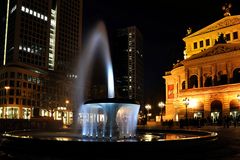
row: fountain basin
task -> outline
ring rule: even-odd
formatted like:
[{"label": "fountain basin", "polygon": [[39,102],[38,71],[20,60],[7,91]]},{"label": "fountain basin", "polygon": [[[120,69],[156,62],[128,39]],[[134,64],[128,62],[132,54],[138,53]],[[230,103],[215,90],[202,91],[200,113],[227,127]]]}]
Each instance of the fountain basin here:
[{"label": "fountain basin", "polygon": [[205,148],[213,143],[217,138],[217,133],[213,132],[200,131],[178,130],[159,130],[149,131],[145,130],[137,131],[136,137],[129,138],[115,139],[102,139],[90,138],[82,137],[78,132],[71,130],[62,130],[53,132],[47,131],[15,131],[6,133],[2,135],[3,139],[2,144],[2,150],[7,153],[17,156],[40,156],[38,155],[49,157],[59,157],[67,159],[70,157],[77,157],[81,154],[88,155],[89,158],[108,158],[115,159],[117,155],[119,159],[120,158],[125,158],[123,156],[127,154],[132,155],[137,155],[141,153],[145,153],[152,154],[160,151],[163,155],[172,152],[177,153],[183,151],[190,151],[194,149],[198,150]]}]

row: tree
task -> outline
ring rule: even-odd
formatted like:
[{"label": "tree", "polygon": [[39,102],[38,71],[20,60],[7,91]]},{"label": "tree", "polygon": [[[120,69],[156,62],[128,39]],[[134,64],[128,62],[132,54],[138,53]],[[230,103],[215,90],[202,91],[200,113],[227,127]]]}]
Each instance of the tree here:
[{"label": "tree", "polygon": [[51,117],[53,117],[54,112],[58,105],[57,99],[56,96],[54,96],[50,94],[44,94],[42,98],[41,97],[40,106],[42,109],[45,109],[49,112],[51,113]]}]

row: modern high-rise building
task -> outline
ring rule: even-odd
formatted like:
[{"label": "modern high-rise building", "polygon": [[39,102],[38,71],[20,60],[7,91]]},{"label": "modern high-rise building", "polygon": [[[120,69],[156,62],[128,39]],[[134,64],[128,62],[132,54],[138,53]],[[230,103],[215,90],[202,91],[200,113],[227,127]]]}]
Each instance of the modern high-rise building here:
[{"label": "modern high-rise building", "polygon": [[114,69],[115,87],[116,97],[121,98],[126,98],[135,100],[139,102],[143,107],[144,103],[144,71],[143,64],[144,66],[143,59],[143,39],[141,33],[136,26],[132,26],[127,28],[119,29],[114,35],[112,49],[113,65]]},{"label": "modern high-rise building", "polygon": [[74,74],[74,67],[76,63],[76,58],[80,52],[81,48],[82,26],[82,0],[43,0],[39,1],[29,0],[1,0],[0,57],[0,118],[14,118],[27,119],[33,116],[52,116],[56,119],[63,119],[64,123],[70,123],[72,116],[71,108],[74,104],[72,92],[72,80],[76,78]]}]

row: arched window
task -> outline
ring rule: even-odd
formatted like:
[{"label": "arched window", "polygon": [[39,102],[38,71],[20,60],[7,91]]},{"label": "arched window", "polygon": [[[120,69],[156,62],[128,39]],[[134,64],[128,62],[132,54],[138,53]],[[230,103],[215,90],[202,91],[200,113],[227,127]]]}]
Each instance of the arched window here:
[{"label": "arched window", "polygon": [[233,72],[233,83],[240,83],[240,68],[236,68]]},{"label": "arched window", "polygon": [[184,80],[182,83],[182,89],[186,89],[186,82]]},{"label": "arched window", "polygon": [[204,83],[204,87],[207,87],[212,86],[212,78],[213,77],[209,76],[207,77],[206,78],[206,79]]},{"label": "arched window", "polygon": [[222,117],[222,102],[218,100],[214,100],[211,104],[211,118],[213,123],[218,123],[222,122],[220,120]]},{"label": "arched window", "polygon": [[193,75],[190,77],[189,88],[198,88],[198,77],[196,75]]},{"label": "arched window", "polygon": [[232,100],[230,103],[230,112],[235,111],[239,111],[239,106],[240,108],[239,104],[240,104],[238,100]]},{"label": "arched window", "polygon": [[218,84],[221,85],[227,84],[227,74],[223,74],[223,72],[221,71],[219,72],[218,73],[219,79]]},{"label": "arched window", "polygon": [[230,104],[230,116],[232,116],[232,118],[237,118],[237,117],[239,114],[240,109],[239,111],[240,104],[239,100],[235,99],[231,101]]},{"label": "arched window", "polygon": [[222,110],[222,102],[218,100],[214,100],[213,102],[212,100],[211,107],[211,112],[221,112]]}]

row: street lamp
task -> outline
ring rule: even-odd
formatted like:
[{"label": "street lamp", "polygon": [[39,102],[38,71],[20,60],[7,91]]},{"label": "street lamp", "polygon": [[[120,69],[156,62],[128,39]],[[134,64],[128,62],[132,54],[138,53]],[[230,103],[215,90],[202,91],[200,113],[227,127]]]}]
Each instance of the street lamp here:
[{"label": "street lamp", "polygon": [[67,100],[65,101],[66,105],[66,109],[68,107],[69,101],[70,100]]},{"label": "street lamp", "polygon": [[149,110],[151,109],[151,105],[149,104],[148,103],[145,107],[147,111],[147,117],[149,120]]},{"label": "street lamp", "polygon": [[69,100],[65,100],[66,108],[66,115],[67,113],[66,120],[66,124],[68,121],[68,114],[69,110],[68,109],[68,104],[71,102]]},{"label": "street lamp", "polygon": [[[5,86],[4,88],[6,91],[6,104],[8,108],[8,104],[9,92],[10,86]],[[13,117],[13,107],[12,109],[12,119]],[[3,115],[5,115],[5,110],[4,113]],[[7,108],[6,107],[6,109],[7,109]]]},{"label": "street lamp", "polygon": [[237,98],[240,103],[240,94],[239,95],[238,93]]},{"label": "street lamp", "polygon": [[186,117],[186,123],[188,119],[187,108],[189,104],[189,99],[187,97],[183,99],[183,103],[185,104],[186,108],[186,114],[185,119]]},{"label": "street lamp", "polygon": [[161,124],[163,120],[162,116],[163,112],[162,112],[165,105],[163,102],[159,102],[158,105],[160,107],[161,111],[160,114],[161,112]]}]

